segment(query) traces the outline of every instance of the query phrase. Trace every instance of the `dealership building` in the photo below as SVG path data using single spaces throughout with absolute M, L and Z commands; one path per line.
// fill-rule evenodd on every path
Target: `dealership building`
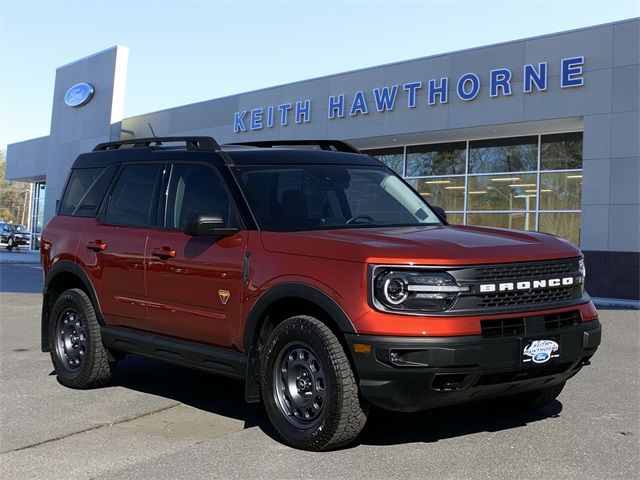
M 104 141 L 170 135 L 207 135 L 221 143 L 265 140 L 342 139 L 375 156 L 404 177 L 428 202 L 446 209 L 450 223 L 544 231 L 567 238 L 583 250 L 588 271 L 587 288 L 593 297 L 640 301 L 640 139 L 640 79 L 639 44 L 640 19 L 634 19 L 385 65 L 249 92 L 123 119 L 128 49 L 118 46 L 58 68 L 56 73 L 50 135 L 7 146 L 7 179 L 33 182 L 31 216 L 34 249 L 43 226 L 54 213 L 70 167 L 77 155 Z

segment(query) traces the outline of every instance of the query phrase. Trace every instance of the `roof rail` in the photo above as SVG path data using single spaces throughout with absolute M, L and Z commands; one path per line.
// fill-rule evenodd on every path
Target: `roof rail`
M 227 145 L 240 145 L 264 148 L 295 146 L 309 145 L 313 146 L 317 146 L 322 150 L 327 150 L 351 153 L 363 153 L 348 143 L 340 140 L 273 140 L 271 141 L 260 141 L 238 142 L 230 143 Z
M 211 137 L 202 136 L 186 137 L 158 137 L 134 139 L 102 143 L 96 146 L 93 151 L 117 150 L 126 145 L 132 145 L 133 148 L 156 146 L 161 147 L 164 142 L 184 142 L 188 151 L 213 151 L 220 150 L 219 144 Z

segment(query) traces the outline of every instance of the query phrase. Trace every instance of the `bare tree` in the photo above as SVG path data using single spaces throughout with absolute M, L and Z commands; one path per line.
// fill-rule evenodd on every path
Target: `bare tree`
M 12 223 L 17 223 L 26 225 L 28 221 L 29 211 L 30 183 L 11 181 L 6 180 L 6 157 L 4 152 L 0 150 L 0 221 Z

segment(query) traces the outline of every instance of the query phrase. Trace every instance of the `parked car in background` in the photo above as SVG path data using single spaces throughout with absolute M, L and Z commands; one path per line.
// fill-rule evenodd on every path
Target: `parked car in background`
M 30 241 L 30 233 L 25 225 L 5 223 L 3 221 L 0 225 L 0 243 L 6 244 L 6 249 L 11 252 L 15 247 L 16 251 L 21 246 L 29 245 Z

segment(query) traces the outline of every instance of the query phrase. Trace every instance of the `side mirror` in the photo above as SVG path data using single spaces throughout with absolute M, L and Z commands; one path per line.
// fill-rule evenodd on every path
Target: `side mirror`
M 442 207 L 436 206 L 432 206 L 432 207 L 440 217 L 446 221 L 447 219 L 447 215 L 445 211 Z
M 226 226 L 222 215 L 216 212 L 217 213 L 203 214 L 194 214 L 185 224 L 183 230 L 184 233 L 191 236 L 229 236 L 238 232 L 239 228 L 230 228 Z

